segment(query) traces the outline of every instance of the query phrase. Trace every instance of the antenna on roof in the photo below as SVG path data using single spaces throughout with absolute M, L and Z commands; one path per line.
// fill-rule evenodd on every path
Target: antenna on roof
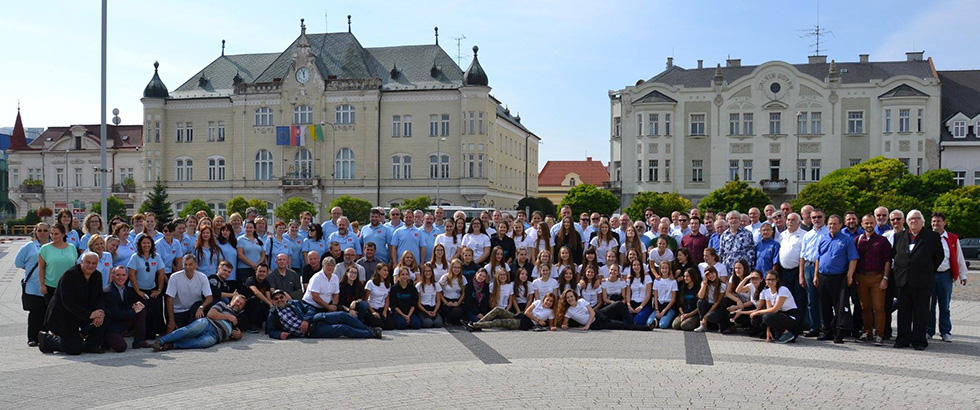
M 435 45 L 439 45 L 438 38 L 439 34 L 438 33 L 438 28 L 437 25 L 434 29 L 435 33 Z
M 222 43 L 221 52 L 221 56 L 224 56 L 225 50 L 225 42 L 227 42 L 223 39 L 221 43 Z
M 817 24 L 810 29 L 800 30 L 803 34 L 798 35 L 801 38 L 809 38 L 807 37 L 815 38 L 815 43 L 809 44 L 810 47 L 814 47 L 814 55 L 819 56 L 823 55 L 822 52 L 826 52 L 827 49 L 821 49 L 821 37 L 828 35 L 834 36 L 832 31 L 820 27 L 820 23 L 819 0 L 817 2 Z
M 456 40 L 457 44 L 457 53 L 456 57 L 457 61 L 457 65 L 461 67 L 461 60 L 462 56 L 461 51 L 461 41 L 466 39 L 465 35 L 461 34 L 460 33 L 459 37 L 451 37 L 451 39 Z
M 328 24 L 327 10 L 326 12 L 326 9 L 324 14 L 325 18 L 325 31 L 321 39 L 321 49 L 320 56 L 324 55 L 323 51 L 325 50 L 325 41 L 327 37 L 329 32 L 327 28 Z
M 351 28 L 351 15 L 349 15 L 347 16 L 348 24 L 348 32 L 351 33 L 352 33 Z

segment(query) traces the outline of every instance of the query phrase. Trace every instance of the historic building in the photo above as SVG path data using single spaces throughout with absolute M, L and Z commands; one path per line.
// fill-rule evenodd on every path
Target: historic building
M 543 168 L 538 176 L 538 190 L 539 196 L 549 198 L 556 206 L 565 197 L 571 188 L 581 184 L 588 184 L 603 188 L 608 184 L 610 178 L 607 168 L 601 161 L 596 161 L 591 157 L 587 157 L 585 161 L 548 161 Z
M 952 171 L 956 182 L 960 185 L 980 185 L 980 124 L 980 70 L 964 70 L 960 71 L 938 71 L 941 82 L 942 93 L 941 134 L 941 157 L 942 167 Z
M 872 62 L 865 53 L 855 62 L 827 62 L 826 56 L 811 56 L 805 65 L 775 61 L 744 67 L 739 59 L 730 59 L 723 65 L 686 69 L 675 65 L 668 57 L 666 70 L 647 80 L 609 93 L 610 109 L 611 188 L 621 190 L 623 206 L 628 205 L 636 193 L 650 190 L 676 192 L 696 200 L 736 177 L 768 192 L 776 201 L 793 197 L 808 184 L 831 172 L 880 155 L 902 160 L 913 174 L 940 167 L 940 82 L 931 59 L 923 60 L 923 52 L 909 52 L 906 61 Z
M 265 200 L 272 207 L 295 195 L 324 208 L 337 196 L 350 195 L 381 205 L 393 205 L 422 194 L 447 205 L 513 208 L 523 196 L 537 194 L 538 137 L 491 94 L 487 75 L 475 54 L 465 73 L 438 44 L 438 31 L 435 44 L 366 48 L 350 32 L 307 34 L 304 24 L 298 37 L 281 52 L 232 55 L 223 54 L 170 93 L 156 71 L 143 94 L 145 140 L 143 191 L 149 190 L 157 177 L 164 181 L 177 210 L 196 197 L 208 202 L 219 214 L 224 212 L 224 202 L 237 195 Z M 286 145 L 277 145 L 277 127 L 300 125 L 300 136 L 286 135 Z M 320 125 L 320 138 L 307 128 Z

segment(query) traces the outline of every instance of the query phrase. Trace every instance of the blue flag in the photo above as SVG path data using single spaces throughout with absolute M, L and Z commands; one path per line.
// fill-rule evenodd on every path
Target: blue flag
M 276 145 L 286 146 L 291 145 L 290 143 L 291 135 L 290 131 L 290 127 L 286 126 L 276 126 Z

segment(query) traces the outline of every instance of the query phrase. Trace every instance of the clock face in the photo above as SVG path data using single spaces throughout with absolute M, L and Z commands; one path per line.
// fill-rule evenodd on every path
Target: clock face
M 306 67 L 302 67 L 297 70 L 296 75 L 296 79 L 299 83 L 304 84 L 309 81 L 310 77 L 310 72 Z

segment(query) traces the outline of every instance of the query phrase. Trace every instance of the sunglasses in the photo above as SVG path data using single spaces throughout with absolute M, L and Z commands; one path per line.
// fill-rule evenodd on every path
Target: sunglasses
M 901 221 L 902 218 L 896 217 L 894 218 L 890 218 L 891 221 Z
M 145 268 L 149 273 L 150 269 L 150 265 L 148 261 L 146 261 L 145 264 Z

